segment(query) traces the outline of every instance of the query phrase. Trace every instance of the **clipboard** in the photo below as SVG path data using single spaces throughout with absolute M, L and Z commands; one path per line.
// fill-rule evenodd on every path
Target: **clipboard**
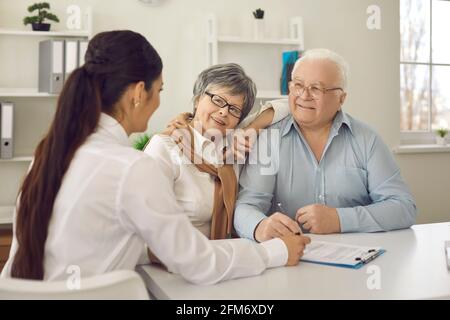
M 321 241 L 313 241 L 306 248 L 301 261 L 310 263 L 354 269 L 358 269 L 380 256 L 387 251 L 380 247 L 369 247 Z

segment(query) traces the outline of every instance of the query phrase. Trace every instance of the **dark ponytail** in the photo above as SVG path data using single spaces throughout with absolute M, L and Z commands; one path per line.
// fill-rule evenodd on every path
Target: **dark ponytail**
M 34 162 L 21 187 L 19 194 L 15 229 L 18 246 L 12 265 L 11 276 L 17 278 L 42 280 L 44 276 L 44 253 L 49 224 L 52 216 L 54 203 L 64 176 L 76 151 L 96 129 L 102 112 L 114 114 L 113 108 L 129 85 L 144 80 L 146 89 L 150 90 L 154 80 L 158 78 L 162 70 L 162 62 L 157 52 L 142 35 L 129 31 L 113 31 L 98 34 L 90 42 L 85 57 L 85 64 L 73 72 L 67 80 L 58 100 L 56 113 L 47 135 L 39 144 L 35 152 Z

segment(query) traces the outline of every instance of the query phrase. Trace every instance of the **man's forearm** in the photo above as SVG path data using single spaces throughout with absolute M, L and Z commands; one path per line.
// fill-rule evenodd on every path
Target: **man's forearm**
M 250 239 L 256 241 L 254 237 L 254 232 L 257 226 L 266 216 L 254 206 L 246 204 L 238 204 L 236 208 L 234 219 L 234 227 L 240 238 L 245 238 Z
M 368 232 L 387 231 L 408 228 L 416 222 L 416 208 L 414 203 L 407 200 L 390 199 L 385 201 L 365 206 L 359 206 L 351 208 L 337 208 L 342 233 L 351 232 Z

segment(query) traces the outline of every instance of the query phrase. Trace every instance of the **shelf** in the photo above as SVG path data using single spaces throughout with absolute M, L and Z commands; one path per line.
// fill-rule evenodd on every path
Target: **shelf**
M 417 145 L 402 145 L 395 148 L 393 149 L 394 153 L 399 154 L 410 154 L 431 153 L 449 153 L 450 151 L 450 145 L 445 145 L 445 146 L 434 144 L 421 144 Z
M 278 92 L 280 91 L 258 91 L 256 98 L 259 99 L 287 99 L 288 97 L 287 95 L 283 95 Z
M 0 97 L 55 97 L 59 96 L 57 94 L 53 94 L 41 92 L 38 92 L 38 89 L 34 88 L 0 88 Z
M 283 45 L 300 46 L 302 40 L 298 39 L 259 39 L 245 38 L 229 36 L 221 36 L 217 38 L 218 42 L 229 43 L 258 44 L 279 45 Z
M 49 37 L 90 37 L 90 33 L 87 31 L 82 30 L 76 31 L 36 31 L 26 30 L 8 29 L 0 28 L 0 35 L 24 36 Z
M 0 225 L 9 225 L 13 223 L 13 215 L 15 207 L 11 206 L 0 206 Z
M 24 156 L 20 157 L 16 157 L 9 159 L 0 159 L 0 163 L 11 162 L 32 162 L 34 158 L 35 157 L 29 156 Z

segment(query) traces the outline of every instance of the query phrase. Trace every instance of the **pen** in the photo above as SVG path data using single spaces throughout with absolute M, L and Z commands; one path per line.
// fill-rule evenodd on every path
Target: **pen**
M 287 214 L 287 212 L 282 205 L 281 202 L 278 202 L 277 205 L 278 208 L 281 213 Z M 303 232 L 300 225 L 299 224 L 300 232 L 296 232 L 295 235 L 303 235 Z

